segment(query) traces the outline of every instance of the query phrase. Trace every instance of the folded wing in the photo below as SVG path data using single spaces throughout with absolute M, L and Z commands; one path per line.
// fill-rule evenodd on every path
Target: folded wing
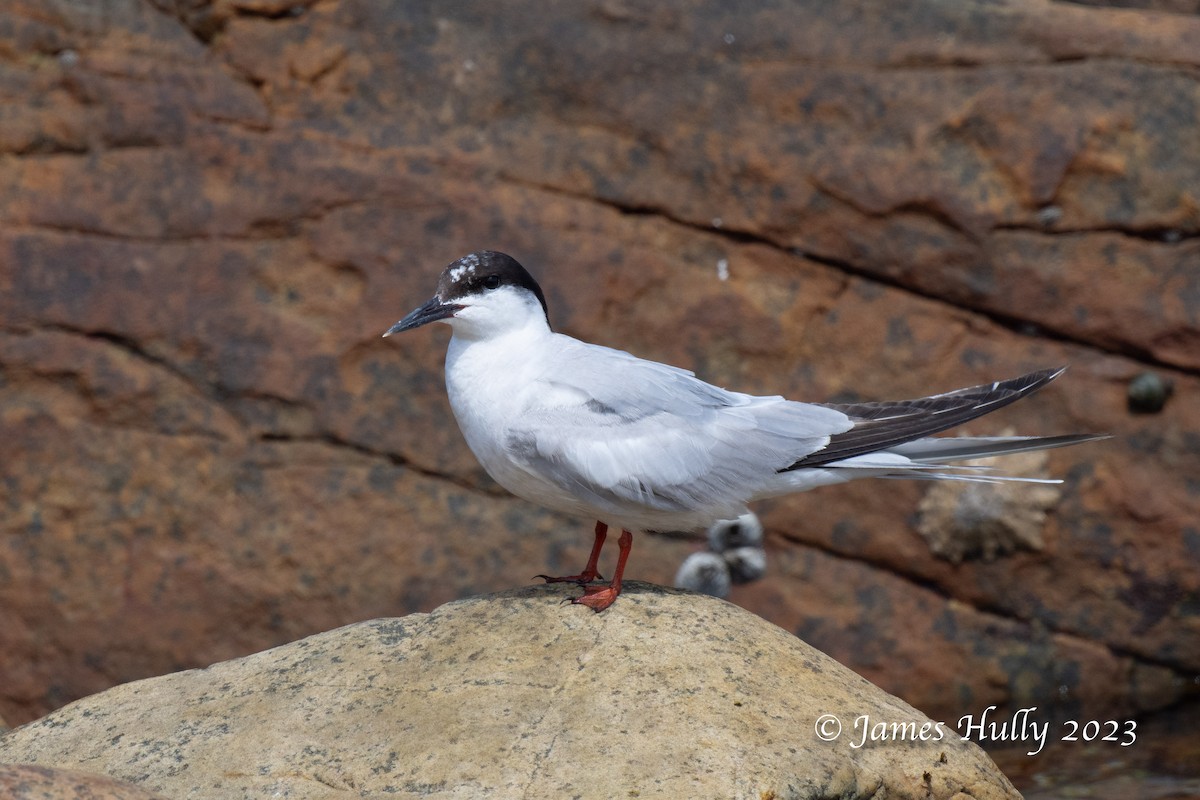
M 825 447 L 832 436 L 851 428 L 847 414 L 830 407 L 788 401 L 781 397 L 758 397 L 727 391 L 701 381 L 688 371 L 638 359 L 624 352 L 580 344 L 587 350 L 568 349 L 554 374 L 544 378 L 554 384 L 554 406 L 533 408 L 508 434 L 530 470 L 574 493 L 586 495 L 593 504 L 635 503 L 660 512 L 723 508 L 739 512 L 768 476 Z

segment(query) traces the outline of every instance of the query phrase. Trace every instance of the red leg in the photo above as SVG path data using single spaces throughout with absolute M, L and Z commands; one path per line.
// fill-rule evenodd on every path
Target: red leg
M 598 561 L 607 533 L 607 524 L 597 521 L 595 529 L 595 537 L 591 553 L 583 572 L 577 575 L 556 577 L 552 577 L 545 575 L 534 576 L 543 579 L 548 583 L 563 582 L 588 583 L 602 577 L 598 573 Z
M 610 606 L 620 593 L 623 573 L 632 545 L 632 532 L 623 529 L 618 541 L 619 553 L 613 579 L 608 586 L 589 586 L 584 588 L 584 596 L 572 599 L 572 603 L 586 605 L 597 612 L 601 611 Z

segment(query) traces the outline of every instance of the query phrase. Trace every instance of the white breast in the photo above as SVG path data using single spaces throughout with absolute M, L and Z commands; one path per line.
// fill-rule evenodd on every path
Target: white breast
M 549 363 L 553 362 L 552 353 L 541 352 L 554 344 L 552 338 L 535 331 L 514 331 L 505 336 L 482 340 L 453 337 L 448 348 L 445 368 L 447 391 L 451 407 L 468 446 L 489 475 L 508 491 L 533 503 L 565 513 L 585 517 L 596 515 L 596 511 L 561 489 L 522 467 L 509 453 L 507 438 L 510 427 L 525 415 L 558 405 L 573 405 L 582 401 L 578 396 L 556 396 L 571 390 L 556 387 L 541 380 Z

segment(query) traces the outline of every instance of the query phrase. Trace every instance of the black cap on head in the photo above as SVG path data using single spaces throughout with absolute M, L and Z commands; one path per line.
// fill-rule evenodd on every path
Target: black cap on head
M 437 290 L 437 297 L 444 303 L 451 303 L 466 296 L 507 285 L 526 289 L 536 296 L 548 320 L 548 311 L 544 295 L 539 285 L 524 267 L 509 255 L 494 251 L 480 251 L 463 257 L 448 265 L 441 275 Z

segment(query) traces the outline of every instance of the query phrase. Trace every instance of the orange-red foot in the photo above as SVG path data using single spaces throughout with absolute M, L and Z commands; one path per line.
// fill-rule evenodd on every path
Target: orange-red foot
M 568 582 L 583 584 L 589 583 L 598 579 L 603 580 L 597 569 L 598 560 L 607 534 L 607 524 L 598 521 L 595 525 L 593 546 L 587 562 L 583 571 L 577 575 L 553 577 L 542 574 L 534 577 L 544 579 L 547 583 Z
M 610 606 L 616 599 L 620 592 L 620 587 L 615 588 L 611 586 L 586 586 L 583 596 L 571 599 L 570 603 L 586 605 L 597 612 L 602 611 Z
M 585 586 L 583 596 L 571 599 L 571 603 L 586 605 L 598 613 L 611 606 L 621 592 L 622 578 L 626 563 L 632 545 L 632 533 L 627 530 L 623 530 L 618 541 L 619 553 L 613 579 L 608 586 Z

